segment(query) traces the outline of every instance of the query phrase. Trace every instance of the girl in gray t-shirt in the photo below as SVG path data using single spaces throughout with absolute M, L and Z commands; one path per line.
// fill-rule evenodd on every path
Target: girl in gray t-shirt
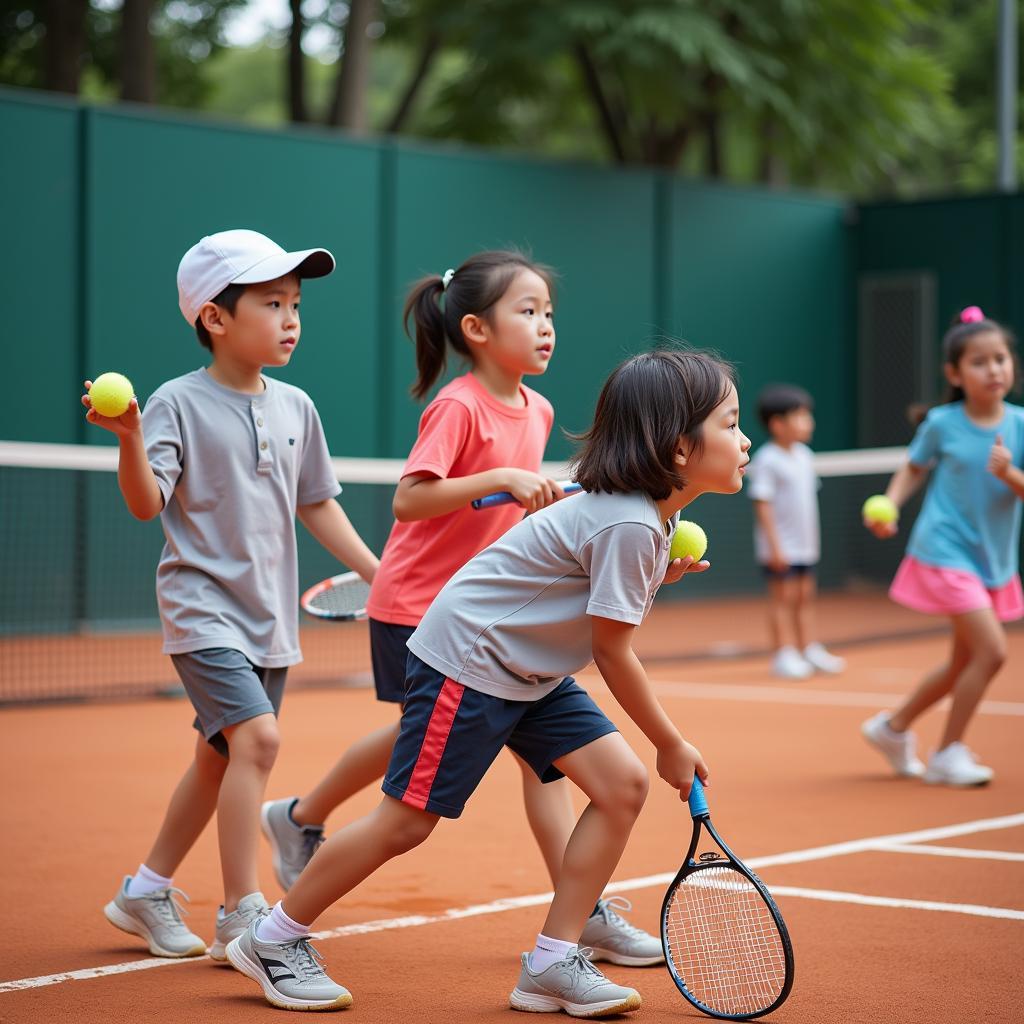
M 581 930 L 617 864 L 646 795 L 649 777 L 641 761 L 571 674 L 594 661 L 615 698 L 656 749 L 658 774 L 686 799 L 695 773 L 705 781 L 709 772 L 698 750 L 684 740 L 657 700 L 631 642 L 661 583 L 710 567 L 707 562 L 669 561 L 669 544 L 679 511 L 702 493 L 740 491 L 750 441 L 739 430 L 737 396 L 730 367 L 701 352 L 667 350 L 635 356 L 615 370 L 600 393 L 594 423 L 572 465 L 584 492 L 533 514 L 464 566 L 441 591 L 411 639 L 401 731 L 383 786 L 385 797 L 376 811 L 331 836 L 274 911 L 228 948 L 234 966 L 260 983 L 271 1003 L 308 1010 L 338 1005 L 348 993 L 328 978 L 305 947 L 312 924 L 329 906 L 387 861 L 424 841 L 441 817 L 456 817 L 503 746 L 512 747 L 545 782 L 567 775 L 590 799 L 567 845 L 560 882 L 533 952 L 523 955 L 520 978 L 510 997 L 513 1008 L 538 1011 L 568 1009 L 578 1017 L 629 1011 L 640 1006 L 639 993 L 606 980 L 577 947 Z M 304 981 L 297 986 L 282 965 Z

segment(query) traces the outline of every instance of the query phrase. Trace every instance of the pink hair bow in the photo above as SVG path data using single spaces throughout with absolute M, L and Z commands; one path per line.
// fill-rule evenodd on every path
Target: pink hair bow
M 973 323 L 985 320 L 985 315 L 981 308 L 975 305 L 964 308 L 961 312 L 959 318 L 962 323 Z

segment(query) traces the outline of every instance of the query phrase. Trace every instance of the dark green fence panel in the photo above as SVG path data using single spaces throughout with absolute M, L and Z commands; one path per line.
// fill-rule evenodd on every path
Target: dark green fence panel
M 6 351 L 6 384 L 0 408 L 0 438 L 70 443 L 80 439 L 81 407 L 76 403 L 79 390 L 79 188 L 78 183 L 79 109 L 74 105 L 5 95 L 0 105 L 0 137 L 4 151 L 0 159 L 0 220 L 4 242 L 3 278 L 10 309 L 5 325 Z
M 787 381 L 803 386 L 815 397 L 817 426 L 813 446 L 825 450 L 849 444 L 854 406 L 852 367 L 853 334 L 846 313 L 846 263 L 844 205 L 836 201 L 784 196 L 720 187 L 672 183 L 668 206 L 671 250 L 667 327 L 671 333 L 699 347 L 715 349 L 737 366 L 742 428 L 758 446 L 766 437 L 756 418 L 756 395 L 770 381 Z M 749 499 L 744 495 L 705 497 L 685 513 L 707 527 L 712 572 L 671 592 L 690 598 L 755 589 L 763 585 L 753 560 L 752 511 Z M 830 574 L 825 585 L 837 581 Z
M 443 273 L 480 249 L 513 246 L 528 249 L 539 262 L 553 266 L 558 274 L 555 321 L 558 342 L 550 368 L 544 376 L 527 381 L 554 402 L 557 426 L 577 431 L 589 425 L 600 385 L 617 361 L 647 345 L 655 332 L 654 180 L 650 174 L 613 172 L 591 167 L 520 161 L 452 150 L 432 151 L 404 148 L 396 153 L 394 208 L 394 284 L 390 293 L 392 361 L 390 377 L 383 382 L 392 403 L 391 453 L 399 457 L 407 453 L 414 438 L 419 412 L 407 393 L 414 378 L 413 347 L 401 330 L 400 308 L 408 283 L 427 272 Z M 547 454 L 560 459 L 570 451 L 570 445 L 556 428 Z

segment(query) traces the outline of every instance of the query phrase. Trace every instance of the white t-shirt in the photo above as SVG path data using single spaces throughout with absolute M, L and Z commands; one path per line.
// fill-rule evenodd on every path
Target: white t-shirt
M 679 516 L 662 523 L 655 503 L 645 494 L 586 493 L 564 499 L 527 517 L 461 568 L 441 590 L 407 645 L 425 663 L 471 689 L 513 701 L 537 701 L 592 661 L 591 615 L 639 625 L 648 613 L 668 567 L 670 540 Z
M 814 465 L 813 453 L 809 447 L 801 443 L 794 443 L 788 450 L 771 441 L 758 448 L 749 467 L 747 493 L 752 500 L 769 502 L 783 556 L 789 565 L 816 565 L 820 558 L 820 529 L 817 491 L 820 485 Z M 756 558 L 760 564 L 767 564 L 771 556 L 767 538 L 755 520 L 755 538 Z

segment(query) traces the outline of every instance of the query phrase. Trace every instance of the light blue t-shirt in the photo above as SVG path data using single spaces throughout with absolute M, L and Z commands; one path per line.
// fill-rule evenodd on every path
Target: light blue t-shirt
M 994 428 L 982 428 L 968 418 L 962 401 L 934 407 L 920 426 L 907 452 L 911 464 L 933 469 L 923 507 L 910 536 L 907 552 L 922 563 L 976 573 L 987 588 L 1000 588 L 1018 572 L 1021 501 L 1006 483 L 993 476 L 986 468 L 991 447 L 1000 434 L 1004 444 L 1012 453 L 1014 466 L 1024 467 L 1024 409 L 1006 403 L 1003 421 Z

